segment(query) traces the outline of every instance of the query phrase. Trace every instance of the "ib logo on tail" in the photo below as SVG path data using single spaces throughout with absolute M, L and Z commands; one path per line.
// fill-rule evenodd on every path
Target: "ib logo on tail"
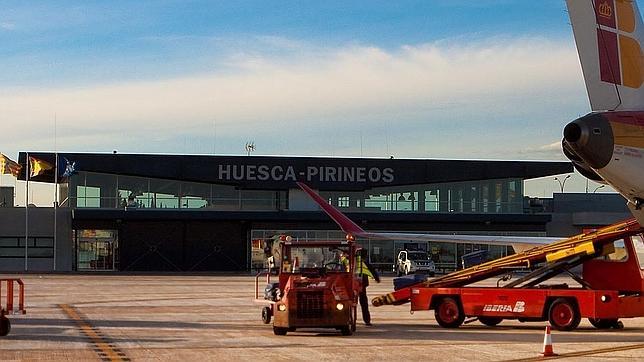
M 597 111 L 642 110 L 644 106 L 644 62 L 641 45 L 644 39 L 644 28 L 637 5 L 634 0 L 567 0 L 567 4 L 592 110 Z
M 601 81 L 633 88 L 640 88 L 644 80 L 642 70 L 644 65 L 642 61 L 642 52 L 639 42 L 634 38 L 636 25 L 634 2 L 625 0 L 597 0 L 595 5 L 597 24 L 597 36 Z

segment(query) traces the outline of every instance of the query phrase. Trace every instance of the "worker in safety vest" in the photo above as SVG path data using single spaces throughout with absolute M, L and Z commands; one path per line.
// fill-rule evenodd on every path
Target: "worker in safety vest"
M 362 286 L 359 295 L 359 301 L 361 308 L 363 320 L 366 326 L 371 326 L 371 316 L 368 308 L 369 302 L 367 296 L 366 289 L 369 284 L 369 278 L 373 279 L 378 283 L 380 283 L 380 278 L 378 273 L 374 267 L 367 261 L 367 250 L 361 249 L 358 255 L 356 255 L 356 274 L 362 278 Z
M 342 250 L 340 250 L 338 256 L 339 260 L 339 264 L 342 266 L 342 270 L 346 271 L 350 271 L 350 261 L 348 255 L 347 257 L 347 253 Z

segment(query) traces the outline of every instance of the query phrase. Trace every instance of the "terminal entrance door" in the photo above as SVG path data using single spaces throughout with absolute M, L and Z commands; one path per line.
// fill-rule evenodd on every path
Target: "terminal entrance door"
M 111 230 L 82 229 L 84 230 L 76 230 L 76 270 L 81 271 L 113 271 L 118 270 L 118 245 L 117 230 Z

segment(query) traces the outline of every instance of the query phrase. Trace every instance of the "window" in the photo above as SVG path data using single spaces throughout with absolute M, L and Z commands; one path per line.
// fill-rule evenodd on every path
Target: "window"
M 8 237 L 4 237 L 0 238 L 0 247 L 17 247 L 19 242 L 17 237 L 10 238 Z
M 633 244 L 635 252 L 637 256 L 640 267 L 640 269 L 644 269 L 644 240 L 643 236 L 640 234 L 632 237 Z
M 27 246 L 28 258 L 53 258 L 53 238 L 36 237 L 32 237 L 28 239 Z M 25 254 L 25 237 L 4 237 L 0 239 L 0 258 L 24 258 Z
M 198 208 L 203 208 L 208 207 L 211 197 L 211 184 L 186 182 L 182 182 L 180 185 L 181 191 L 181 208 L 187 208 L 191 209 Z
M 100 193 L 101 189 L 97 187 L 85 186 L 77 186 L 77 207 L 84 207 L 99 208 L 101 204 Z
M 372 240 L 369 242 L 370 248 L 370 261 L 374 266 L 389 270 L 394 263 L 394 243 L 391 241 Z
M 212 192 L 212 207 L 221 210 L 240 210 L 240 191 L 236 189 L 232 186 L 213 185 Z
M 83 229 L 75 231 L 76 247 L 76 270 L 117 270 L 119 262 L 118 259 L 118 235 L 116 230 Z
M 432 259 L 435 263 L 437 268 L 456 268 L 457 264 L 456 253 L 456 244 L 452 243 L 435 242 L 431 242 L 429 251 Z
M 338 207 L 343 208 L 348 208 L 350 205 L 350 200 L 348 196 L 342 196 L 338 197 Z
M 475 186 L 470 186 L 470 211 L 472 212 L 476 212 L 477 210 L 477 198 L 478 194 L 477 193 L 477 187 Z
M 272 210 L 276 209 L 277 200 L 277 193 L 273 191 L 247 190 L 241 190 L 241 208 L 244 210 Z
M 179 199 L 180 191 L 180 183 L 176 181 L 157 179 L 150 179 L 149 184 L 150 184 L 149 191 L 135 198 L 142 203 L 144 207 L 157 208 L 178 208 L 183 207 L 180 203 Z M 183 200 L 181 203 L 184 204 Z
M 496 182 L 498 183 L 495 183 L 495 212 L 499 214 L 502 210 L 502 185 L 500 182 Z
M 116 183 L 117 179 L 116 175 L 105 174 L 101 173 L 85 172 L 85 181 L 84 186 L 88 187 L 88 191 L 86 193 L 86 197 L 95 198 L 86 200 L 86 207 L 99 207 L 112 208 L 117 206 L 116 187 Z M 89 191 L 93 189 L 96 191 Z
M 614 247 L 614 251 L 609 254 L 604 256 L 605 260 L 622 262 L 627 260 L 628 256 L 628 253 L 623 239 L 613 241 L 612 246 Z
M 435 212 L 439 211 L 439 195 L 438 190 L 432 190 L 428 191 L 425 191 L 425 211 L 430 212 Z
M 515 204 L 517 199 L 517 188 L 516 186 L 518 182 L 516 181 L 510 181 L 508 184 L 508 209 L 514 211 L 516 207 L 515 208 Z
M 381 211 L 389 210 L 390 207 L 387 195 L 377 194 L 378 195 L 372 194 L 366 196 L 364 204 L 364 209 L 367 209 L 367 211 L 371 211 L 376 210 Z
M 123 207 L 128 205 L 128 203 L 133 207 L 150 207 L 152 201 L 149 192 L 149 180 L 145 178 L 126 176 L 118 176 L 118 187 L 119 205 Z M 134 198 L 134 203 L 129 200 L 130 198 Z

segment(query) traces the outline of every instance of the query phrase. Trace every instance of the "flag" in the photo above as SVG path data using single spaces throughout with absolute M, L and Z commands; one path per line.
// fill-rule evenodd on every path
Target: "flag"
M 30 176 L 28 177 L 32 178 L 42 174 L 49 170 L 53 169 L 55 167 L 54 166 L 47 162 L 30 156 L 29 158 L 30 170 Z
M 70 177 L 75 174 L 77 173 L 77 166 L 75 161 L 71 162 L 66 158 L 64 158 L 65 162 L 64 168 L 63 170 L 62 177 Z
M 0 153 L 0 174 L 10 174 L 16 177 L 18 176 L 22 168 L 23 167 L 19 164 L 13 161 L 3 154 Z

